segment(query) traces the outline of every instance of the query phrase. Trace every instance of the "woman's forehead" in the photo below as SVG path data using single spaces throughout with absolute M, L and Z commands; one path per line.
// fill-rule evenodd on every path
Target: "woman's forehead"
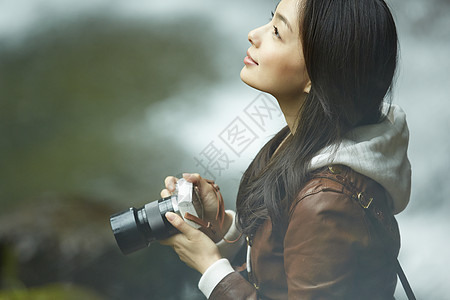
M 294 33 L 298 33 L 299 13 L 300 6 L 303 1 L 304 3 L 304 0 L 282 0 L 277 4 L 276 9 L 276 13 L 282 15 L 282 16 L 290 25 Z

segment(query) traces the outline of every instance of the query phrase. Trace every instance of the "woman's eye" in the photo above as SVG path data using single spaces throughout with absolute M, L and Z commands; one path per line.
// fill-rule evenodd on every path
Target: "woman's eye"
M 274 32 L 273 30 L 273 34 L 278 38 L 281 39 L 281 37 L 279 33 L 278 28 L 275 26 L 273 26 Z
M 272 10 L 271 12 L 271 18 L 269 20 L 271 21 L 272 20 L 274 16 L 274 12 Z

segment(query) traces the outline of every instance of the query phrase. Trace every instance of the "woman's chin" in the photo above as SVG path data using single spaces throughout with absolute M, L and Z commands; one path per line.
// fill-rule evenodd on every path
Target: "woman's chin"
M 259 86 L 255 83 L 252 77 L 247 73 L 246 66 L 244 66 L 241 71 L 240 73 L 240 77 L 243 82 L 249 86 L 256 89 L 261 90 Z
M 241 69 L 240 74 L 240 76 L 241 80 L 245 83 L 247 83 L 245 79 L 246 77 L 246 66 L 245 66 Z

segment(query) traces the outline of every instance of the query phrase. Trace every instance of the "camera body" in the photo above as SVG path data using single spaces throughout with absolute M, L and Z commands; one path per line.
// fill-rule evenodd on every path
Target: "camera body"
M 137 209 L 132 207 L 122 212 L 115 214 L 110 217 L 110 223 L 117 243 L 123 254 L 129 254 L 146 247 L 156 240 L 165 239 L 179 232 L 172 226 L 165 216 L 165 212 L 173 212 L 179 214 L 187 223 L 195 228 L 199 228 L 201 226 L 183 217 L 188 213 L 196 217 L 203 218 L 203 207 L 196 188 L 189 182 L 184 179 L 178 179 L 175 192 L 171 196 L 154 201 L 146 204 L 142 207 Z

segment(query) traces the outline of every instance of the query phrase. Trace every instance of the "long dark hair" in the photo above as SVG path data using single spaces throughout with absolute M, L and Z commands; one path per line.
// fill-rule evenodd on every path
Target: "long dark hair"
M 389 9 L 383 0 L 305 0 L 299 9 L 299 25 L 305 63 L 312 85 L 309 93 L 300 108 L 295 134 L 288 136 L 290 131 L 287 126 L 277 133 L 258 153 L 242 177 L 237 197 L 238 226 L 246 234 L 253 234 L 266 219 L 270 219 L 275 230 L 282 230 L 286 226 L 289 207 L 299 191 L 309 178 L 309 165 L 312 158 L 317 152 L 327 146 L 339 144 L 345 134 L 355 127 L 379 122 L 382 116 L 381 109 L 383 100 L 391 88 L 397 62 L 398 52 L 397 48 L 398 42 L 395 24 Z M 282 140 L 288 137 L 276 155 L 272 155 Z

